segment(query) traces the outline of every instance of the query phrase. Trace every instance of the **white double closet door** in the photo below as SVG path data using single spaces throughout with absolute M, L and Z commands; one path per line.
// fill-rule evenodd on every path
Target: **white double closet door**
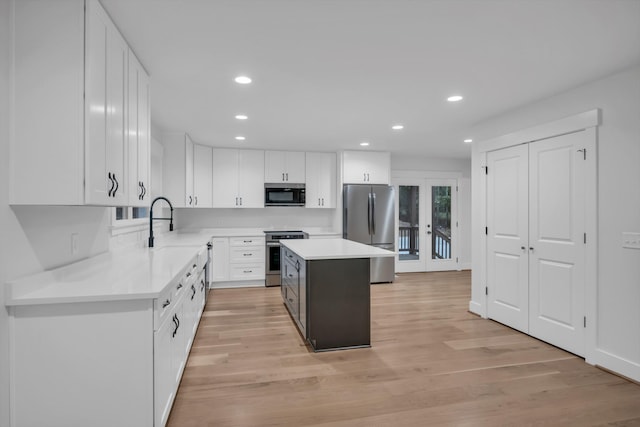
M 585 355 L 584 317 L 585 313 L 585 150 L 583 131 L 490 152 L 487 156 L 487 273 L 488 317 L 576 354 Z

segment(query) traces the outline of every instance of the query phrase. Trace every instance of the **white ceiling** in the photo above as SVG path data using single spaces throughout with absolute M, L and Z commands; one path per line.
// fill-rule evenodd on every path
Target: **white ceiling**
M 370 149 L 438 157 L 470 157 L 470 146 L 461 141 L 471 136 L 469 129 L 485 119 L 640 63 L 640 0 L 198 0 L 100 0 L 152 77 L 152 122 L 163 130 L 188 132 L 196 142 L 216 146 L 331 151 L 343 149 L 361 149 L 359 141 L 370 141 Z M 232 80 L 241 73 L 252 77 L 253 83 L 243 87 Z M 445 101 L 450 94 L 463 94 L 464 100 L 456 104 Z M 391 131 L 392 124 L 404 123 L 404 131 Z M 242 122 L 233 117 L 244 112 L 250 119 Z M 233 140 L 236 135 L 246 135 L 244 143 Z

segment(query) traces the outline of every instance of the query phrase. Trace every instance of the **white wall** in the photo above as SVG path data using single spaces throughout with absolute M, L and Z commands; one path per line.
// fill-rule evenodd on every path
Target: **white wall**
M 207 228 L 217 227 L 230 228 L 246 227 L 251 228 L 276 228 L 293 230 L 303 228 L 311 228 L 340 231 L 333 224 L 335 209 L 309 209 L 301 207 L 272 207 L 257 209 L 192 209 L 186 208 L 176 210 L 176 229 Z
M 596 356 L 593 362 L 609 368 L 640 381 L 640 266 L 640 250 L 622 248 L 622 231 L 640 231 L 640 65 L 622 72 L 576 88 L 484 122 L 472 132 L 476 140 L 488 139 L 600 107 L 602 114 L 602 122 L 598 129 L 598 255 L 597 296 Z M 474 282 L 473 299 L 483 298 L 482 284 Z
M 9 51 L 10 47 L 9 38 L 9 0 L 0 0 L 0 182 L 7 182 L 9 177 L 9 62 Z M 8 319 L 7 312 L 4 306 L 4 292 L 0 292 L 0 427 L 9 427 L 9 348 L 8 329 Z M 4 283 L 8 277 L 7 272 L 8 268 L 10 247 L 7 237 L 9 233 L 8 185 L 0 185 L 0 284 Z
M 429 171 L 460 172 L 463 177 L 470 178 L 471 168 L 471 147 L 469 147 L 469 157 L 464 159 L 452 158 L 440 158 L 424 157 L 413 155 L 392 154 L 391 159 L 391 167 L 392 171 L 399 170 L 412 170 Z

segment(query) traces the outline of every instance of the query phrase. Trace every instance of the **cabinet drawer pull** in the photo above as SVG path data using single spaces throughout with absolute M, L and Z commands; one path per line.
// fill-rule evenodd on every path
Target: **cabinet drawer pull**
M 253 240 L 243 240 L 243 243 L 253 243 Z
M 253 254 L 251 253 L 244 253 L 243 256 L 253 256 Z
M 178 290 L 182 288 L 183 287 L 182 283 L 179 283 L 176 288 Z
M 167 299 L 163 302 L 162 307 L 163 308 L 165 308 L 170 305 L 171 301 L 168 299 Z
M 245 270 L 242 272 L 247 273 L 252 273 L 252 270 Z

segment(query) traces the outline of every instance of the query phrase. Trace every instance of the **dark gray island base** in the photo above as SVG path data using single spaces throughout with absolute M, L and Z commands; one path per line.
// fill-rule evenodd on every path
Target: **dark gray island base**
M 369 257 L 359 259 L 344 259 L 307 261 L 307 293 L 308 303 L 307 314 L 308 318 L 306 339 L 315 351 L 321 351 L 363 347 L 370 347 L 370 283 L 369 279 L 370 263 Z
M 371 347 L 370 322 L 370 256 L 393 256 L 395 253 L 337 238 L 332 247 L 326 248 L 330 241 L 315 243 L 310 241 L 281 244 L 281 291 L 285 305 L 299 330 L 315 352 L 367 347 Z M 337 249 L 334 256 L 316 255 L 316 247 L 312 245 L 324 245 L 320 249 Z

